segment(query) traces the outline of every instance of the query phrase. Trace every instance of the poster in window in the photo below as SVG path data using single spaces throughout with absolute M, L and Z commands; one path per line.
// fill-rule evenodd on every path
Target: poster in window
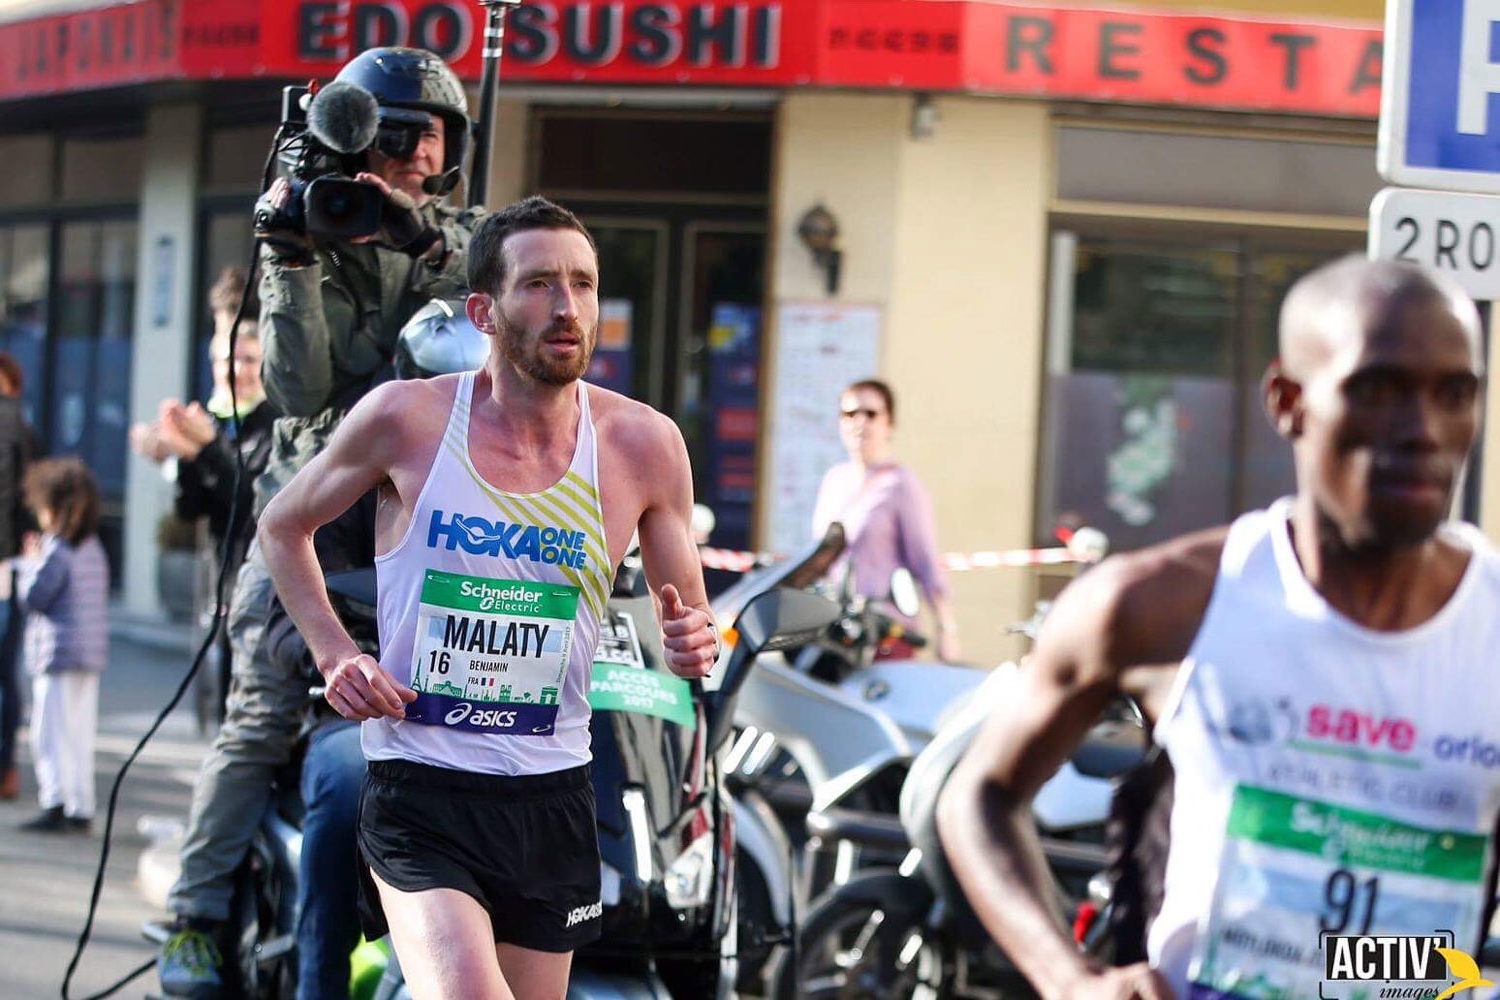
M 755 448 L 760 426 L 759 383 L 761 312 L 760 306 L 718 301 L 712 306 L 707 334 L 708 359 L 707 400 L 709 450 L 706 474 L 707 500 L 717 516 L 712 542 L 723 547 L 744 548 L 749 544 L 754 486 Z
M 593 383 L 628 396 L 633 395 L 634 383 L 633 344 L 633 302 L 628 299 L 602 299 L 600 303 L 600 312 L 597 342 L 586 378 Z
M 827 468 L 847 458 L 838 434 L 838 401 L 843 388 L 851 382 L 878 375 L 881 311 L 874 305 L 788 302 L 779 307 L 777 328 L 775 380 L 771 397 L 770 429 L 771 433 L 768 542 L 778 552 L 792 551 L 808 542 L 818 487 Z

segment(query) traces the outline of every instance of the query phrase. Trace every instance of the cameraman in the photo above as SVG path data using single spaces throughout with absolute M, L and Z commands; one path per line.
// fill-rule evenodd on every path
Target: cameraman
M 388 373 L 401 326 L 432 297 L 452 297 L 464 290 L 468 241 L 481 212 L 453 210 L 438 200 L 457 180 L 471 129 L 460 81 L 437 56 L 416 49 L 380 48 L 361 53 L 341 70 L 336 79 L 366 88 L 379 105 L 382 128 L 359 179 L 379 188 L 385 197 L 379 232 L 360 240 L 324 240 L 294 222 L 286 179 L 277 180 L 257 204 L 257 233 L 264 241 L 261 285 L 262 374 L 268 399 L 285 415 L 276 421 L 269 463 L 255 484 L 258 510 L 323 446 L 349 408 Z M 289 761 L 307 699 L 307 680 L 272 661 L 262 642 L 274 587 L 256 545 L 238 575 L 228 621 L 234 661 L 227 715 L 195 788 L 180 876 L 167 901 L 177 919 L 159 962 L 163 993 L 175 997 L 217 997 L 227 992 L 222 958 L 235 876 L 267 803 L 274 774 Z M 419 142 L 386 146 L 387 124 L 421 131 Z M 320 997 L 317 975 L 300 976 L 299 998 Z

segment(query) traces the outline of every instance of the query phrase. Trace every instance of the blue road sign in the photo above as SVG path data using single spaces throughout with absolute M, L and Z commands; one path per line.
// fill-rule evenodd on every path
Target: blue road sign
M 1389 0 L 1385 36 L 1385 60 L 1377 165 L 1382 175 L 1391 183 L 1463 191 L 1500 192 L 1500 0 Z

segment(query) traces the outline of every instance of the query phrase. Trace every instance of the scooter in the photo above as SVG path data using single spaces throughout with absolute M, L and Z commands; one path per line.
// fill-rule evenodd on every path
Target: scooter
M 946 862 L 935 826 L 936 800 L 950 773 L 977 733 L 989 708 L 1014 680 L 1014 666 L 996 669 L 972 702 L 953 715 L 912 764 L 902 788 L 898 825 L 838 808 L 812 813 L 807 824 L 825 839 L 856 842 L 877 840 L 883 847 L 905 851 L 899 866 L 866 869 L 827 891 L 812 906 L 799 930 L 797 960 L 782 956 L 772 973 L 773 997 L 953 997 L 986 1000 L 1034 996 L 1014 965 L 985 933 Z M 1082 950 L 1103 957 L 1108 949 L 1109 884 L 1102 874 L 1107 858 L 1102 836 L 1114 779 L 1132 769 L 1145 755 L 1144 731 L 1138 716 L 1125 707 L 1108 715 L 1093 728 L 1081 748 L 1037 796 L 1033 812 L 1061 906 L 1074 917 L 1074 936 Z

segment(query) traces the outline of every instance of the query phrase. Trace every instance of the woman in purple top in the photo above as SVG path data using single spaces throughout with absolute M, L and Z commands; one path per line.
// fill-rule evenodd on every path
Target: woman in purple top
M 842 522 L 849 540 L 844 563 L 852 572 L 854 591 L 867 597 L 886 598 L 889 594 L 891 573 L 902 566 L 911 572 L 936 618 L 937 655 L 950 662 L 959 660 L 961 655 L 955 620 L 936 543 L 934 520 L 929 495 L 911 470 L 893 460 L 891 446 L 895 409 L 893 392 L 884 381 L 869 379 L 852 383 L 842 394 L 840 404 L 840 434 L 850 459 L 831 468 L 821 482 L 813 519 L 814 536 L 821 536 L 831 522 Z M 910 655 L 910 646 L 903 643 L 881 651 L 882 655 Z

